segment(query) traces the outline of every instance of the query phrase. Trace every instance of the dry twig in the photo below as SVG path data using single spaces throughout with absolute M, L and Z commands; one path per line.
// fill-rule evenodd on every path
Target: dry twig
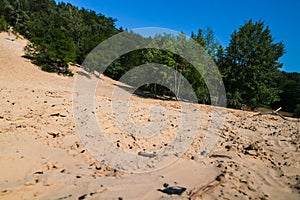
M 248 117 L 252 117 L 262 115 L 269 115 L 267 114 L 273 115 L 277 115 L 281 117 L 283 119 L 288 121 L 299 122 L 299 120 L 292 120 L 285 117 L 281 114 L 278 112 L 283 108 L 281 107 L 277 109 L 278 110 L 267 112 L 261 112 L 253 114 L 250 116 Z
M 221 176 L 223 176 L 223 174 L 222 174 L 218 176 L 217 176 L 215 180 L 204 186 L 198 189 L 193 189 L 195 190 L 191 191 L 191 194 L 189 199 L 192 200 L 196 200 L 201 198 L 203 194 L 212 189 L 221 183 Z

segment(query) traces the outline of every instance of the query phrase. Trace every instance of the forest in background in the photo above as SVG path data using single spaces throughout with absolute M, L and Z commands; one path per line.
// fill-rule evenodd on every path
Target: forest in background
M 276 109 L 281 106 L 285 112 L 293 113 L 293 117 L 300 117 L 300 73 L 290 73 L 279 71 L 283 64 L 279 60 L 285 53 L 283 42 L 275 42 L 270 30 L 262 21 L 255 22 L 250 19 L 233 31 L 229 45 L 224 47 L 216 40 L 212 29 L 208 27 L 192 33 L 190 37 L 205 49 L 208 55 L 214 60 L 220 71 L 225 85 L 228 107 L 236 108 L 247 107 L 251 109 L 262 107 Z M 53 72 L 72 76 L 72 72 L 68 69 L 69 63 L 81 65 L 91 50 L 104 40 L 124 30 L 115 26 L 116 19 L 83 8 L 79 8 L 68 3 L 57 3 L 53 0 L 1 0 L 0 5 L 0 31 L 12 31 L 26 37 L 31 43 L 25 47 L 26 56 L 44 71 Z M 180 56 L 172 52 L 155 49 L 140 49 L 123 55 L 112 63 L 104 73 L 110 77 L 117 80 L 129 70 L 139 65 L 149 63 L 160 63 L 177 70 L 188 80 L 196 94 L 199 103 L 211 104 L 207 87 L 202 77 L 189 62 Z M 168 89 L 158 84 L 149 84 L 139 88 L 155 95 L 177 96 Z M 156 39 L 161 39 L 171 37 L 170 35 L 158 35 Z M 138 40 L 148 40 L 136 34 Z M 184 38 L 185 43 L 191 39 Z

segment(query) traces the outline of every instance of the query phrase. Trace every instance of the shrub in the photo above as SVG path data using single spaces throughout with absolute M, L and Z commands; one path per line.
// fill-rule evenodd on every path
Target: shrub
M 297 104 L 297 105 L 294 111 L 294 117 L 299 118 L 300 118 L 300 104 Z
M 9 26 L 3 15 L 2 15 L 0 19 L 0 32 L 4 31 L 8 31 L 9 27 Z

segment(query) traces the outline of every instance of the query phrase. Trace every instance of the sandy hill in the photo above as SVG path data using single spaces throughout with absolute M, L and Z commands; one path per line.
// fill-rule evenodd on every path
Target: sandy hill
M 5 33 L 0 33 L 0 199 L 190 199 L 300 199 L 300 157 L 299 122 L 286 121 L 279 117 L 270 115 L 254 116 L 249 112 L 226 109 L 226 120 L 221 129 L 211 131 L 219 135 L 219 140 L 211 152 L 203 153 L 201 145 L 206 135 L 210 130 L 207 124 L 211 119 L 211 106 L 197 105 L 201 115 L 201 119 L 190 122 L 200 124 L 195 133 L 195 138 L 184 154 L 178 157 L 175 162 L 161 169 L 145 173 L 130 173 L 108 166 L 100 161 L 82 141 L 77 133 L 73 116 L 72 101 L 74 82 L 79 74 L 72 77 L 65 77 L 44 72 L 23 57 L 23 49 L 27 41 Z M 178 102 L 165 101 L 143 98 L 136 96 L 132 97 L 129 107 L 132 122 L 139 124 L 144 124 L 150 121 L 164 127 L 163 131 L 155 136 L 146 139 L 134 137 L 122 129 L 128 122 L 117 123 L 115 117 L 111 112 L 112 91 L 117 87 L 125 86 L 106 77 L 100 78 L 95 98 L 96 115 L 104 131 L 113 146 L 140 156 L 150 156 L 146 152 L 153 152 L 166 147 L 172 140 L 180 122 L 178 118 L 180 111 Z M 162 124 L 148 114 L 154 104 L 163 107 L 168 115 Z M 164 111 L 158 108 L 157 115 L 162 115 Z M 151 164 L 152 159 L 156 159 L 154 154 L 154 158 L 147 158 Z M 199 158 L 203 154 L 205 158 Z

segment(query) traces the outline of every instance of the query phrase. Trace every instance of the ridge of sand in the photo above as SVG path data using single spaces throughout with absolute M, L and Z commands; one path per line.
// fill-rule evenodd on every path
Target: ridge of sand
M 72 105 L 72 95 L 75 77 L 65 77 L 43 72 L 28 60 L 22 57 L 24 47 L 28 41 L 19 39 L 9 40 L 15 36 L 0 33 L 0 169 L 0 199 L 117 199 L 121 197 L 125 199 L 189 199 L 188 192 L 206 185 L 215 179 L 220 173 L 224 173 L 221 183 L 204 194 L 202 199 L 299 199 L 300 183 L 299 129 L 300 123 L 286 121 L 276 116 L 263 116 L 248 118 L 252 113 L 237 110 L 227 109 L 226 122 L 223 129 L 219 131 L 220 137 L 219 142 L 207 158 L 201 160 L 197 159 L 203 135 L 207 130 L 205 122 L 210 120 L 209 112 L 210 106 L 199 105 L 203 118 L 203 122 L 196 139 L 190 148 L 178 161 L 164 169 L 145 174 L 131 174 L 115 171 L 100 163 L 88 152 L 77 135 L 73 118 Z M 97 116 L 101 119 L 107 133 L 120 134 L 112 137 L 113 145 L 118 145 L 127 150 L 138 151 L 143 148 L 151 150 L 152 146 L 142 141 L 134 141 L 124 138 L 118 143 L 117 138 L 122 137 L 122 133 L 114 123 L 109 113 L 107 106 L 111 100 L 110 92 L 118 84 L 122 84 L 103 76 L 100 81 L 102 91 L 98 91 L 96 98 Z M 142 123 L 148 119 L 149 105 L 160 104 L 176 112 L 178 104 L 173 102 L 133 97 L 132 116 L 135 122 Z M 157 190 L 163 188 L 164 183 L 171 185 L 186 187 L 187 191 L 180 195 L 167 195 Z M 172 127 L 165 132 L 171 135 L 177 121 L 168 119 L 167 123 Z M 150 142 L 159 148 L 163 146 L 163 137 Z

